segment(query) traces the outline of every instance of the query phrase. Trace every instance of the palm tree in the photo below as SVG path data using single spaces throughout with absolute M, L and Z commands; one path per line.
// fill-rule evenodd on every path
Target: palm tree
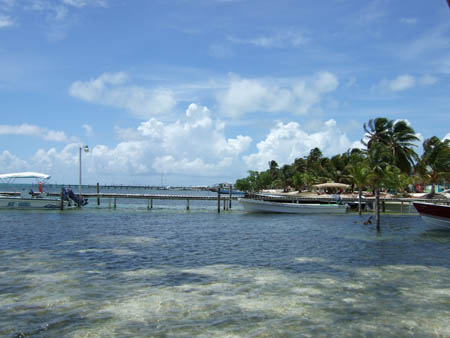
M 376 201 L 375 200 L 376 216 L 376 227 L 378 232 L 381 230 L 380 225 L 380 207 L 379 203 L 380 197 L 380 189 L 383 183 L 386 168 L 389 164 L 389 159 L 391 159 L 391 154 L 388 147 L 384 144 L 380 142 L 381 143 L 372 143 L 371 147 L 367 151 L 367 162 L 370 169 L 369 180 L 371 184 L 375 191 Z
M 411 174 L 411 170 L 416 162 L 418 161 L 418 156 L 412 147 L 416 147 L 414 142 L 420 140 L 415 134 L 414 130 L 406 121 L 398 120 L 392 124 L 388 130 L 388 144 L 394 160 L 394 164 L 404 173 Z
M 400 120 L 395 121 L 384 118 L 377 118 L 369 121 L 368 125 L 364 124 L 364 129 L 367 134 L 362 142 L 369 150 L 373 144 L 382 143 L 388 147 L 391 155 L 390 163 L 398 167 L 404 173 L 410 174 L 415 162 L 418 160 L 418 155 L 413 149 L 416 145 L 412 142 L 420 140 L 415 134 L 414 130 L 406 121 Z
M 370 171 L 368 166 L 366 162 L 361 161 L 349 165 L 345 168 L 348 170 L 349 176 L 353 184 L 357 186 L 358 190 L 358 201 L 359 203 L 358 210 L 360 216 L 362 214 L 361 205 L 362 195 L 362 191 L 363 187 L 369 184 L 370 180 Z
M 438 137 L 434 136 L 423 141 L 423 147 L 424 151 L 416 167 L 418 173 L 428 183 L 432 184 L 432 188 L 429 196 L 432 197 L 435 193 L 435 184 L 439 184 L 441 180 L 450 178 L 450 140 L 441 141 Z
M 365 139 L 360 141 L 369 149 L 371 148 L 373 144 L 382 143 L 387 144 L 388 136 L 388 130 L 391 129 L 391 124 L 394 123 L 386 118 L 378 118 L 369 120 L 368 124 L 364 123 L 363 127 L 366 133 Z
M 367 153 L 369 161 L 369 165 L 372 170 L 373 176 L 373 182 L 376 193 L 376 212 L 377 230 L 380 231 L 379 202 L 379 190 L 382 183 L 385 169 L 388 164 L 397 166 L 402 171 L 410 175 L 414 162 L 418 157 L 412 147 L 415 146 L 413 142 L 419 140 L 412 127 L 409 126 L 407 122 L 400 120 L 395 121 L 384 118 L 370 119 L 368 124 L 364 124 L 364 129 L 366 133 L 365 139 L 361 141 L 367 148 Z

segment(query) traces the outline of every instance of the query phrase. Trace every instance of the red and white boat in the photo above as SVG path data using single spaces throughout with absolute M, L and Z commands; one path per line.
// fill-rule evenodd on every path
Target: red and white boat
M 450 206 L 448 205 L 435 204 L 426 202 L 413 202 L 414 206 L 424 221 L 430 225 L 434 226 L 445 227 L 450 228 Z

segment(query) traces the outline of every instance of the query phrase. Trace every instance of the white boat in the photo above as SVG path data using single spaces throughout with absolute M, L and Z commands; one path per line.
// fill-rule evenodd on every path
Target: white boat
M 277 213 L 285 213 L 308 214 L 334 214 L 345 213 L 348 207 L 346 204 L 330 203 L 323 204 L 315 203 L 305 203 L 287 202 L 271 201 L 259 199 L 245 198 L 238 199 L 246 211 L 250 212 Z
M 3 209 L 61 209 L 61 200 L 57 197 L 53 198 L 49 197 L 46 193 L 41 191 L 42 186 L 40 182 L 39 186 L 40 192 L 36 193 L 32 191 L 24 189 L 22 191 L 11 194 L 7 194 L 6 192 L 0 193 L 0 208 Z M 12 184 L 17 179 L 28 179 L 46 181 L 52 176 L 34 172 L 18 172 L 20 173 L 0 174 L 0 181 L 7 184 Z M 66 208 L 69 204 L 69 202 L 64 200 L 63 203 L 64 203 L 63 207 Z
M 432 226 L 450 228 L 450 205 L 444 205 L 436 204 L 425 202 L 413 202 L 414 206 L 420 215 L 423 220 L 428 224 Z

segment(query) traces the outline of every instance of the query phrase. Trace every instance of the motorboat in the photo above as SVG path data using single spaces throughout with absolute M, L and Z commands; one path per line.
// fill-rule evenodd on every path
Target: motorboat
M 450 205 L 437 204 L 426 202 L 413 202 L 413 204 L 423 220 L 429 225 L 434 226 L 450 228 Z
M 238 200 L 245 210 L 249 212 L 268 213 L 281 213 L 304 214 L 338 214 L 347 212 L 348 205 L 340 203 L 303 203 L 295 201 L 271 200 L 248 198 L 239 198 Z
M 0 208 L 3 209 L 61 209 L 61 201 L 60 197 L 50 197 L 47 193 L 42 190 L 42 181 L 47 181 L 51 177 L 50 175 L 34 172 L 20 172 L 18 173 L 0 174 L 0 181 L 5 184 L 9 185 L 18 179 L 29 179 L 38 181 L 39 192 L 34 192 L 33 190 L 24 188 L 18 192 L 0 192 Z M 69 200 L 63 199 L 63 209 L 69 206 Z

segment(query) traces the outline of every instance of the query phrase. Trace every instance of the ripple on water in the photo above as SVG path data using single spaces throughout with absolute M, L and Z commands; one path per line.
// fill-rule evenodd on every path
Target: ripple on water
M 390 336 L 450 336 L 450 259 L 441 253 L 448 251 L 450 240 L 445 234 L 427 233 L 411 225 L 412 217 L 387 218 L 384 232 L 380 236 L 372 229 L 355 222 L 358 218 L 352 215 L 337 217 L 295 217 L 233 213 L 140 212 L 91 210 L 39 216 L 42 222 L 37 231 L 33 214 L 0 213 L 0 312 L 0 336 L 17 336 L 21 335 L 82 337 L 97 336 L 263 337 L 286 336 Z M 7 217 L 13 217 L 15 221 L 1 222 Z

